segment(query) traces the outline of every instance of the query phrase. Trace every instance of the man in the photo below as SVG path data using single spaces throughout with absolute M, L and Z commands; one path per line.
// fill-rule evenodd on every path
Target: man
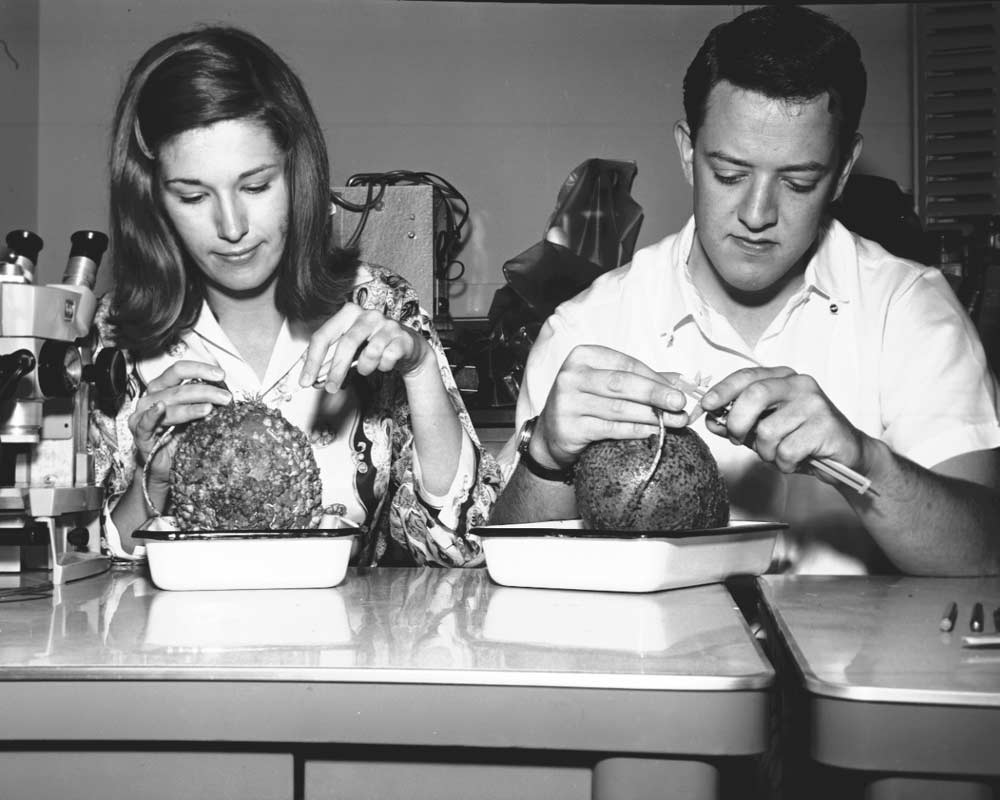
M 732 405 L 725 427 L 709 420 L 694 427 L 708 442 L 729 485 L 733 517 L 787 521 L 791 526 L 776 552 L 784 569 L 801 572 L 844 573 L 895 569 L 918 574 L 1000 573 L 1000 422 L 996 386 L 973 328 L 939 271 L 891 256 L 874 243 L 855 236 L 828 216 L 829 205 L 840 195 L 863 144 L 857 131 L 867 80 L 855 39 L 823 15 L 799 7 L 769 6 L 752 10 L 712 30 L 683 80 L 686 119 L 673 131 L 686 178 L 693 188 L 694 215 L 683 230 L 637 253 L 631 264 L 606 274 L 549 318 L 530 355 L 516 413 L 521 430 L 501 455 L 510 478 L 491 519 L 495 523 L 577 517 L 571 470 L 582 450 L 593 440 L 644 437 L 655 433 L 658 410 L 672 427 L 688 424 L 695 406 L 670 384 L 671 373 L 699 380 L 708 391 L 700 403 L 708 411 Z M 809 457 L 834 459 L 870 478 L 878 494 L 860 494 L 808 466 Z

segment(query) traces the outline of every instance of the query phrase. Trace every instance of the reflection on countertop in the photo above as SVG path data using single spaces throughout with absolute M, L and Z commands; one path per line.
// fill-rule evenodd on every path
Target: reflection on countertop
M 724 586 L 714 585 L 646 594 L 627 594 L 508 588 L 493 584 L 484 569 L 392 568 L 350 569 L 344 582 L 332 589 L 171 592 L 157 590 L 142 567 L 117 567 L 102 575 L 52 588 L 52 595 L 0 606 L 0 680 L 104 679 L 410 681 L 453 683 L 606 686 L 718 690 L 769 687 L 774 676 Z

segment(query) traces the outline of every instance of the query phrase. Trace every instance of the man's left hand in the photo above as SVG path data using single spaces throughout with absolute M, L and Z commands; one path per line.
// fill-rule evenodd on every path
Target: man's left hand
M 749 443 L 763 460 L 773 464 L 784 473 L 808 471 L 802 467 L 808 458 L 830 458 L 865 473 L 865 435 L 853 426 L 833 404 L 811 376 L 799 374 L 787 367 L 756 367 L 738 370 L 713 386 L 700 402 L 706 411 L 722 411 L 732 402 L 724 425 L 707 418 L 706 423 L 709 430 L 738 444 Z M 816 473 L 821 479 L 829 481 L 823 473 Z

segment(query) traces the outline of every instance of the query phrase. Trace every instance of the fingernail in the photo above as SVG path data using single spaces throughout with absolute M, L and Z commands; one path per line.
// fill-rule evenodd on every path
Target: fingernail
M 211 370 L 211 378 L 221 380 L 225 375 L 224 371 L 219 367 L 213 366 Z
M 708 409 L 711 409 L 715 407 L 719 404 L 719 397 L 713 390 L 704 395 L 701 402 L 702 406 Z
M 306 387 L 312 385 L 314 382 L 314 377 L 312 373 L 307 371 L 303 371 L 300 376 L 299 383 L 300 387 Z

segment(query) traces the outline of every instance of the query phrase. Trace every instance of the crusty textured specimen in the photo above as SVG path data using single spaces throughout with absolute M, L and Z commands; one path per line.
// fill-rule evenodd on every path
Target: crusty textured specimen
M 593 443 L 585 449 L 576 466 L 575 481 L 577 504 L 586 527 L 591 529 L 668 531 L 720 527 L 729 523 L 729 504 L 727 487 L 709 448 L 699 435 L 689 428 L 667 430 L 664 437 L 663 453 L 655 474 L 640 496 L 639 492 L 655 457 L 658 439 L 656 435 L 640 440 L 607 440 Z
M 191 423 L 182 433 L 173 459 L 170 478 L 172 512 L 183 530 L 279 530 L 317 527 L 321 516 L 321 481 L 313 450 L 305 434 L 289 422 L 277 411 L 256 400 L 243 400 L 214 410 L 208 417 Z

